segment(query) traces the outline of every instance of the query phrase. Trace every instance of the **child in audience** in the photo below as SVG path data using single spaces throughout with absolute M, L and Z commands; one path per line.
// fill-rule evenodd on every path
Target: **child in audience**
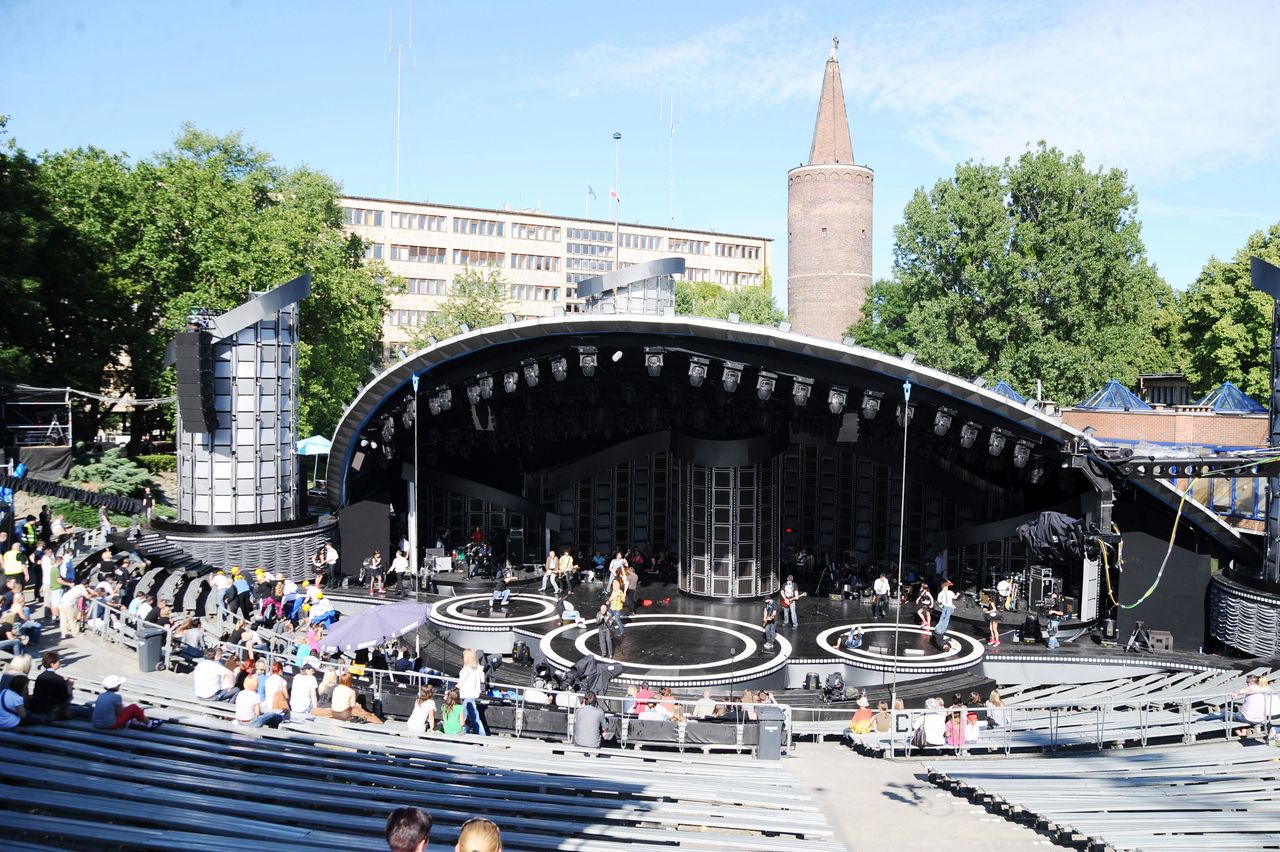
M 126 681 L 124 677 L 117 675 L 109 675 L 103 679 L 103 691 L 95 701 L 92 714 L 92 724 L 97 729 L 119 729 L 127 725 L 152 730 L 164 723 L 160 720 L 147 720 L 143 709 L 137 704 L 124 705 L 119 691 Z

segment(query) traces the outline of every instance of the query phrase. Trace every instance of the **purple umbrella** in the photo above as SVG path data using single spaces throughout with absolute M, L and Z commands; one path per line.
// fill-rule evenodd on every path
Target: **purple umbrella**
M 425 623 L 431 611 L 431 604 L 411 601 L 404 601 L 393 604 L 380 605 L 361 615 L 341 620 L 324 637 L 320 644 L 323 653 L 341 652 L 350 654 L 360 650 L 371 648 L 410 632 Z

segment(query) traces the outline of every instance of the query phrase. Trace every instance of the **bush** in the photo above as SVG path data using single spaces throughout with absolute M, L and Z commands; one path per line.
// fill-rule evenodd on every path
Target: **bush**
M 134 462 L 144 467 L 152 474 L 176 471 L 176 455 L 170 454 L 143 454 L 135 457 Z

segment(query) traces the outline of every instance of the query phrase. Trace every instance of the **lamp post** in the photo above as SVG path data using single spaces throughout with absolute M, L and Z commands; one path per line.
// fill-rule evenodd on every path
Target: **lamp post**
M 896 706 L 896 690 L 898 675 L 899 637 L 902 603 L 901 605 L 905 527 L 905 507 L 907 487 L 906 472 L 908 427 L 912 419 L 910 409 L 911 382 L 907 379 L 903 384 L 904 399 L 902 409 L 902 438 L 903 442 L 901 472 L 901 494 L 899 528 L 899 540 L 897 566 L 897 593 L 899 597 L 899 604 L 895 611 L 893 654 L 894 659 L 891 692 L 891 706 Z
M 615 241 L 614 246 L 615 270 L 620 269 L 620 228 L 619 224 L 620 204 L 619 163 L 621 133 L 616 131 L 611 135 L 615 143 L 615 177 L 613 189 L 615 216 Z

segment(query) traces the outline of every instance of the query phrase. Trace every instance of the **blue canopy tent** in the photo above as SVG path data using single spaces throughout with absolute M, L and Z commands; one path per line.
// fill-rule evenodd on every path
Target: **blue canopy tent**
M 319 457 L 328 455 L 331 448 L 331 440 L 319 435 L 313 435 L 297 442 L 296 451 L 299 456 L 315 456 L 316 460 L 313 472 L 313 479 L 318 479 L 318 471 Z

